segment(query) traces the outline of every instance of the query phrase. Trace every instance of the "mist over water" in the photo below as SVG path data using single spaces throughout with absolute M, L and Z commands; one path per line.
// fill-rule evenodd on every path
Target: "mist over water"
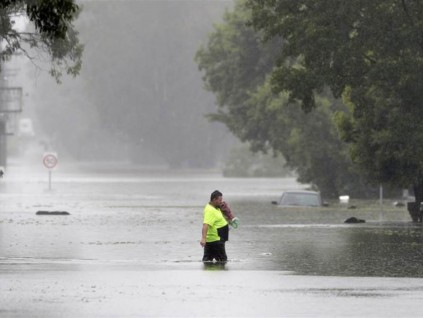
M 230 1 L 80 1 L 82 11 L 75 25 L 84 46 L 83 65 L 78 77 L 63 77 L 60 85 L 46 72 L 47 66 L 41 61 L 30 62 L 19 56 L 3 67 L 13 71 L 18 75 L 8 78 L 7 85 L 22 87 L 24 93 L 22 118 L 32 119 L 34 136 L 10 136 L 9 141 L 9 155 L 30 156 L 29 149 L 35 145 L 42 151 L 57 151 L 62 158 L 80 161 L 126 161 L 138 164 L 159 164 L 174 167 L 213 168 L 219 166 L 236 140 L 222 124 L 210 122 L 205 116 L 217 110 L 215 97 L 205 89 L 198 66 L 194 60 L 196 52 L 205 41 L 214 24 L 220 21 L 225 10 L 232 5 Z M 219 141 L 219 151 L 213 151 L 215 141 Z

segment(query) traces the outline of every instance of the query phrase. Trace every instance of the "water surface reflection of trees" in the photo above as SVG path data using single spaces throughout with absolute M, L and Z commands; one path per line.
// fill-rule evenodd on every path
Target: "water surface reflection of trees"
M 297 233 L 303 235 L 305 239 L 298 239 L 297 243 L 282 247 L 277 261 L 280 262 L 281 269 L 294 271 L 298 274 L 309 275 L 350 276 L 377 276 L 400 277 L 423 277 L 423 269 L 421 265 L 423 260 L 422 246 L 423 241 L 421 228 L 410 226 L 391 227 L 369 228 L 364 227 L 356 228 L 324 229 L 329 234 L 322 236 L 320 232 L 312 229 L 303 229 L 309 233 Z

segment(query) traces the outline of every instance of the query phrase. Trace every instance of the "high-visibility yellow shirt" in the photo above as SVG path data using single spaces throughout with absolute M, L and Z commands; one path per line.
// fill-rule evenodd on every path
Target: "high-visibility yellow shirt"
M 228 224 L 221 211 L 210 204 L 209 203 L 205 206 L 203 214 L 204 216 L 203 224 L 207 224 L 208 226 L 208 230 L 206 238 L 206 242 L 212 242 L 219 241 L 220 239 L 217 229 L 221 228 Z

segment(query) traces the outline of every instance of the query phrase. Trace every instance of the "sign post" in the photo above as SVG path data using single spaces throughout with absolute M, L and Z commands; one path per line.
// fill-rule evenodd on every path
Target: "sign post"
M 49 190 L 51 190 L 51 184 L 52 168 L 53 170 L 56 166 L 58 162 L 57 153 L 45 153 L 43 159 L 43 163 L 46 168 L 48 168 L 49 172 Z

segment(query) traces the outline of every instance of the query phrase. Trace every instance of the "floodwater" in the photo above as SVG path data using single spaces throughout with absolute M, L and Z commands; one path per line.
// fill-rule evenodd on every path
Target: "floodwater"
M 4 179 L 0 181 L 0 317 L 114 317 L 167 316 L 308 317 L 422 317 L 423 309 L 418 305 L 423 299 L 423 227 L 411 223 L 405 208 L 377 212 L 343 207 L 312 209 L 282 209 L 270 204 L 284 189 L 303 188 L 292 179 L 227 179 L 214 172 L 132 168 L 118 165 L 85 165 L 59 167 L 53 171 L 50 186 L 46 169 L 15 164 L 10 166 Z M 200 244 L 202 212 L 211 192 L 218 188 L 240 221 L 240 228 L 231 230 L 227 250 L 229 261 L 225 266 L 204 266 L 201 261 L 202 251 Z M 36 211 L 67 211 L 71 215 L 37 216 Z M 351 216 L 366 219 L 366 223 L 346 225 L 342 222 Z

